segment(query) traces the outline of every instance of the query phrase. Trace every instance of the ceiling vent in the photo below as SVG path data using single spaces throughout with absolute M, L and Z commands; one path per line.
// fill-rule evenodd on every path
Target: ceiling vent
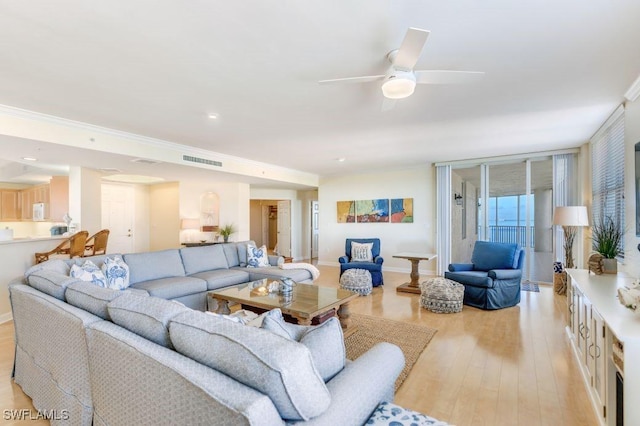
M 195 163 L 211 165 L 212 166 L 222 167 L 222 162 L 191 156 L 187 155 L 183 155 L 183 160 Z
M 100 168 L 98 169 L 100 172 L 107 173 L 119 173 L 123 172 L 119 169 L 115 168 Z
M 137 158 L 130 161 L 132 162 L 142 164 L 154 165 L 157 164 L 161 163 L 161 161 L 152 160 L 148 159 L 141 158 Z

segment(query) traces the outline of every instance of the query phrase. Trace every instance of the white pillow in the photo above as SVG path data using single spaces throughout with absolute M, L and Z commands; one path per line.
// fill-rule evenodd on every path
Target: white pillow
M 251 244 L 247 244 L 247 267 L 253 268 L 268 267 L 270 266 L 266 247 L 267 246 L 263 245 L 259 248 Z
M 373 260 L 372 251 L 373 243 L 365 243 L 351 242 L 351 262 L 372 262 Z
M 70 277 L 78 279 L 82 281 L 90 282 L 101 287 L 107 287 L 107 283 L 106 278 L 103 272 L 90 260 L 86 260 L 81 267 L 74 264 L 71 268 L 70 273 Z
M 107 286 L 109 288 L 119 290 L 126 289 L 129 285 L 129 279 L 130 275 L 128 266 L 120 256 L 116 256 L 112 258 L 106 257 L 101 268 L 106 278 Z

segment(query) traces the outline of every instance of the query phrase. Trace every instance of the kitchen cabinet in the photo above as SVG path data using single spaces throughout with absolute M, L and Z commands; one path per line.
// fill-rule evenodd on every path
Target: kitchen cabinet
M 0 220 L 5 221 L 16 221 L 21 219 L 21 204 L 20 191 L 16 190 L 0 190 Z
M 45 203 L 45 220 L 55 222 L 62 222 L 64 215 L 68 212 L 69 200 L 69 181 L 67 176 L 53 176 L 48 184 L 37 185 L 27 189 L 20 191 L 21 200 L 20 204 L 21 208 L 21 214 L 20 218 L 27 221 L 32 220 L 33 206 L 34 203 Z

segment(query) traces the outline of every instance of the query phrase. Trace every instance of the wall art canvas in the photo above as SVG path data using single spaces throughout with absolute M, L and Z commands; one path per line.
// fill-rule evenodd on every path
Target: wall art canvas
M 356 207 L 357 223 L 372 223 L 389 222 L 389 199 L 377 199 L 375 200 L 360 200 L 356 201 Z
M 337 223 L 355 223 L 355 217 L 356 219 L 355 210 L 355 201 L 337 201 Z
M 391 223 L 413 223 L 413 198 L 402 198 L 400 199 L 391 199 Z

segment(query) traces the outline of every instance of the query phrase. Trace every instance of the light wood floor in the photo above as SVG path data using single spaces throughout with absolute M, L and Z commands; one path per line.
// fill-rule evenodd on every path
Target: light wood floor
M 564 331 L 564 297 L 555 295 L 550 287 L 541 287 L 540 293 L 523 292 L 520 306 L 496 311 L 484 311 L 465 306 L 462 312 L 457 314 L 435 314 L 419 307 L 419 295 L 397 294 L 394 288 L 407 280 L 408 274 L 384 272 L 385 285 L 374 289 L 372 296 L 359 298 L 352 303 L 354 312 L 428 326 L 438 330 L 396 395 L 396 403 L 459 426 L 472 425 L 573 425 L 587 426 L 598 424 Z M 11 322 L 0 325 L 0 410 L 11 409 L 33 408 L 29 398 L 10 379 L 13 357 L 13 326 Z M 336 287 L 339 273 L 336 267 L 320 266 L 321 276 L 315 283 Z M 44 422 L 27 422 L 34 426 Z

